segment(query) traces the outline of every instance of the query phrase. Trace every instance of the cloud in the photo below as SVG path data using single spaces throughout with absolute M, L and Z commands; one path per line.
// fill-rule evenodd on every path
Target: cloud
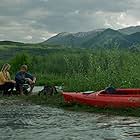
M 28 42 L 41 42 L 55 34 L 61 32 L 72 32 L 87 31 L 96 29 L 101 28 L 106 28 L 110 27 L 116 29 L 133 25 L 140 25 L 140 18 L 139 14 L 140 10 L 140 0 L 1 0 L 0 9 L 0 40 L 10 40 Z
M 23 38 L 26 40 L 32 40 L 33 37 L 31 35 L 29 35 Z

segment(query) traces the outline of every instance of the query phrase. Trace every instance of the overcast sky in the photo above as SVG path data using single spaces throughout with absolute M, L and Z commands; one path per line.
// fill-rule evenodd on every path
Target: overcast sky
M 140 25 L 140 0 L 0 0 L 0 40 L 9 40 L 27 42 L 39 42 L 43 41 L 56 34 L 60 32 L 75 32 L 88 31 L 101 28 L 111 28 L 116 29 L 125 27 L 134 25 L 132 26 Z

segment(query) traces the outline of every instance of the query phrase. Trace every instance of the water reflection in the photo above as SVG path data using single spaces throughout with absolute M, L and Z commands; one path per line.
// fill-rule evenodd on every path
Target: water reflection
M 41 139 L 48 140 L 125 140 L 140 139 L 140 119 L 133 117 L 119 117 L 102 115 L 96 114 L 73 112 L 65 111 L 58 109 L 52 108 L 36 105 L 26 105 L 22 106 L 16 105 L 10 106 L 0 106 L 0 140 L 43 140 Z

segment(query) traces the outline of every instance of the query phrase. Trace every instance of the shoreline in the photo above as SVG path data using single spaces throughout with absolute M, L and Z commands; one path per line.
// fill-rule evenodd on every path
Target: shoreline
M 85 105 L 77 104 L 67 104 L 65 103 L 61 94 L 57 94 L 53 96 L 39 96 L 36 94 L 32 94 L 34 95 L 22 96 L 0 96 L 0 104 L 1 106 L 12 105 L 19 105 L 23 106 L 34 105 L 40 105 L 47 106 L 55 108 L 58 108 L 70 111 L 83 112 L 94 113 L 110 115 L 119 116 L 126 116 L 140 117 L 140 108 L 127 108 L 123 109 L 105 108 L 99 108 Z

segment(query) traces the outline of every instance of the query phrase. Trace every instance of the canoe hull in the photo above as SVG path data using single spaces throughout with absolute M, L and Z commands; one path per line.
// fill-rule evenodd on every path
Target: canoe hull
M 65 92 L 63 93 L 64 101 L 68 103 L 77 103 L 84 104 L 97 107 L 102 107 L 102 108 L 106 107 L 117 108 L 125 108 L 129 107 L 133 108 L 140 107 L 140 89 L 117 89 L 117 93 L 113 94 L 108 94 L 104 92 L 106 91 L 101 91 L 89 94 L 78 93 L 74 92 Z

